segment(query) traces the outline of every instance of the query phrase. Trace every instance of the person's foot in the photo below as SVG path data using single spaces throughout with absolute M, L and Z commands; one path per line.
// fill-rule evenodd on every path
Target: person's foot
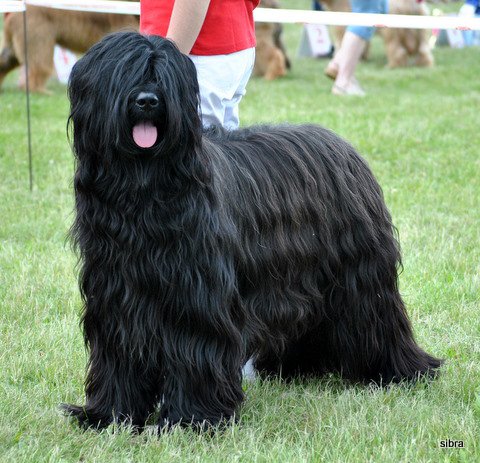
M 339 68 L 338 64 L 332 60 L 328 63 L 328 64 L 324 70 L 324 74 L 331 79 L 334 80 L 338 77 L 337 76 Z
M 337 95 L 365 96 L 365 92 L 360 85 L 358 81 L 355 77 L 352 77 L 348 83 L 344 86 L 339 85 L 335 83 L 332 88 L 332 94 Z

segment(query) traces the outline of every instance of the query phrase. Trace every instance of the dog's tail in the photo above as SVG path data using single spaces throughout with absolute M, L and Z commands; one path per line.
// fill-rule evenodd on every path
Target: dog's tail
M 283 27 L 281 24 L 277 23 L 275 24 L 274 35 L 274 42 L 276 47 L 280 50 L 283 55 L 285 59 L 285 62 L 287 69 L 291 69 L 292 65 L 287 53 L 285 46 L 282 40 Z

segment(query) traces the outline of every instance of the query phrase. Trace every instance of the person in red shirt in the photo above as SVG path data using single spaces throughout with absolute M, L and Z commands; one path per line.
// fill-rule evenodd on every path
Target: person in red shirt
M 260 0 L 141 0 L 140 31 L 145 34 L 162 36 L 173 40 L 182 52 L 189 55 L 196 67 L 200 90 L 202 120 L 203 126 L 220 125 L 231 130 L 239 128 L 238 105 L 245 92 L 246 85 L 252 72 L 255 55 L 255 30 L 253 16 L 253 11 Z

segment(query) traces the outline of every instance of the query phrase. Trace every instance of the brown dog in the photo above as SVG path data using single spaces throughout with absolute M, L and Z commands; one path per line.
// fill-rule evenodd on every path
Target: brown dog
M 273 80 L 279 77 L 286 75 L 287 71 L 291 66 L 290 61 L 287 55 L 281 36 L 283 31 L 281 24 L 275 23 L 256 23 L 255 28 L 256 39 L 257 43 L 254 69 L 253 74 L 256 76 L 262 76 L 267 80 Z M 266 8 L 279 8 L 279 3 L 275 0 L 261 0 L 260 6 Z
M 432 66 L 434 63 L 434 59 L 429 47 L 427 31 L 422 29 L 408 29 L 387 28 L 378 30 L 384 41 L 389 68 L 408 66 L 409 56 L 415 59 L 414 63 L 418 66 Z M 388 11 L 391 14 L 418 15 L 429 15 L 428 10 L 425 4 L 422 0 L 390 0 Z M 322 5 L 329 11 L 350 11 L 350 4 L 349 0 L 321 0 Z M 334 26 L 334 36 L 335 46 L 337 51 L 346 28 L 343 26 Z M 368 52 L 368 47 L 363 56 L 365 59 Z
M 54 46 L 58 44 L 75 52 L 83 53 L 106 34 L 122 29 L 138 29 L 139 22 L 137 17 L 131 15 L 68 11 L 34 6 L 27 6 L 27 20 L 28 44 L 24 40 L 24 28 L 23 13 L 10 13 L 5 16 L 3 45 L 0 54 L 0 87 L 7 73 L 18 67 L 25 64 L 25 48 L 27 44 L 29 86 L 32 92 L 46 93 L 45 85 L 54 68 L 53 60 Z M 25 87 L 24 82 L 21 87 Z
M 434 63 L 434 59 L 429 46 L 427 30 L 421 29 L 394 29 L 386 28 L 381 30 L 381 35 L 384 40 L 388 62 L 388 66 L 391 68 L 407 66 L 410 57 L 414 59 L 414 64 L 418 66 L 424 66 L 431 67 Z M 389 13 L 393 14 L 414 15 L 429 15 L 428 9 L 422 0 L 390 0 L 389 7 Z

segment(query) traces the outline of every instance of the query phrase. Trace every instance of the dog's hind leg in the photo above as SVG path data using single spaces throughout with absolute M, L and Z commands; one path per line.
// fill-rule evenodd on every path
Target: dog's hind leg
M 272 351 L 270 355 L 264 355 L 256 361 L 255 366 L 263 377 L 273 377 L 277 376 L 287 381 L 298 378 L 311 377 L 313 376 L 318 377 L 330 372 L 335 371 L 335 367 L 338 363 L 337 353 L 333 350 L 335 345 L 330 341 L 330 337 L 333 330 L 330 320 L 326 320 L 297 339 L 288 343 L 280 357 Z
M 434 64 L 434 58 L 431 52 L 430 47 L 427 41 L 423 41 L 425 42 L 421 42 L 419 48 L 417 56 L 415 60 L 415 64 L 418 66 L 428 67 L 432 67 Z
M 322 294 L 318 289 L 320 273 L 307 271 L 301 275 L 292 267 L 288 267 L 291 272 L 284 273 L 281 278 L 271 270 L 271 274 L 277 277 L 270 280 L 265 279 L 261 285 L 255 285 L 255 291 L 243 291 L 244 300 L 250 314 L 249 325 L 246 330 L 249 347 L 249 354 L 253 356 L 255 368 L 262 378 L 277 377 L 288 381 L 299 376 L 305 376 L 327 371 L 325 364 L 329 354 L 324 351 L 324 345 L 318 342 L 319 330 L 323 328 L 324 306 Z M 319 263 L 314 258 L 311 263 L 314 267 Z
M 6 76 L 6 75 L 14 69 L 19 66 L 19 62 L 16 57 L 11 48 L 7 46 L 5 46 L 0 53 L 0 89 Z
M 2 49 L 0 53 L 0 89 L 7 74 L 20 65 L 13 48 L 12 39 L 12 26 L 11 22 L 13 18 L 11 16 L 7 16 L 4 25 Z
M 397 269 L 399 258 L 397 244 L 387 227 L 383 230 L 382 245 L 369 246 L 367 234 L 358 223 L 355 232 L 339 238 L 345 245 L 345 249 L 359 237 L 363 242 L 350 247 L 350 255 L 344 255 L 341 273 L 325 298 L 328 318 L 331 322 L 331 331 L 325 341 L 330 343 L 329 349 L 337 358 L 335 369 L 340 371 L 345 378 L 361 381 L 373 381 L 381 384 L 406 380 L 413 380 L 424 375 L 433 376 L 441 361 L 427 354 L 416 344 L 403 302 L 398 290 Z
M 389 68 L 406 67 L 408 63 L 408 54 L 400 39 L 395 34 L 391 40 L 385 42 L 385 49 L 388 63 L 387 65 Z

